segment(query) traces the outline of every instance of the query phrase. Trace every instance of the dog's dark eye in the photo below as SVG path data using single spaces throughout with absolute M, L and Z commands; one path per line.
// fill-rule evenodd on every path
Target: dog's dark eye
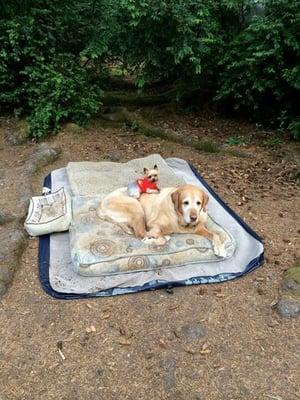
M 185 205 L 189 205 L 189 201 L 184 201 L 183 204 Z
M 201 205 L 201 202 L 199 201 L 198 200 L 196 204 L 198 205 Z

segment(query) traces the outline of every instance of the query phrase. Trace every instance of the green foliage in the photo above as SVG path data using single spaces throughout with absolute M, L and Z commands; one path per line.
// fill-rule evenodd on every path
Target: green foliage
M 89 28 L 85 29 L 84 18 L 82 17 L 83 5 L 75 1 L 62 3 L 57 1 L 27 1 L 22 8 L 18 1 L 3 7 L 3 15 L 0 21 L 0 42 L 1 46 L 0 55 L 0 103 L 2 107 L 20 114 L 28 115 L 30 136 L 39 138 L 50 132 L 56 133 L 62 121 L 67 119 L 82 125 L 99 110 L 101 97 L 101 90 L 94 83 L 94 73 L 80 66 L 80 51 L 84 48 L 88 35 Z
M 274 147 L 278 146 L 282 144 L 282 139 L 280 137 L 276 136 L 273 136 L 269 138 L 265 140 L 264 140 L 263 144 L 266 146 L 270 147 Z
M 253 18 L 251 22 L 228 44 L 226 52 L 220 63 L 221 69 L 218 92 L 216 98 L 222 101 L 225 105 L 250 115 L 252 119 L 265 122 L 282 129 L 287 128 L 289 124 L 299 113 L 300 91 L 300 6 L 299 1 L 281 0 L 265 0 L 264 5 L 264 14 Z
M 231 146 L 235 146 L 243 144 L 245 144 L 245 139 L 243 137 L 239 136 L 232 136 L 230 137 L 226 140 L 226 143 Z
M 291 132 L 295 140 L 300 140 L 300 119 L 299 121 L 298 119 L 292 122 L 291 122 L 288 128 Z
M 201 96 L 189 96 L 188 93 L 207 93 L 223 109 L 238 112 L 257 122 L 272 125 L 280 130 L 290 129 L 295 139 L 300 137 L 299 109 L 300 97 L 300 13 L 299 0 L 127 0 L 14 0 L 0 2 L 0 106 L 29 116 L 30 134 L 38 138 L 49 132 L 56 132 L 62 120 L 70 120 L 80 124 L 84 123 L 97 112 L 101 103 L 101 89 L 108 88 L 109 69 L 116 75 L 128 74 L 133 77 L 139 90 L 151 84 L 167 84 L 171 89 L 169 93 L 178 100 L 187 99 L 185 106 L 195 108 Z M 151 94 L 146 103 L 169 101 L 169 95 Z
M 208 0 L 201 2 L 194 0 L 163 1 L 159 0 L 120 0 L 120 22 L 122 26 L 122 37 L 124 41 L 120 50 L 120 56 L 130 65 L 135 68 L 138 87 L 142 88 L 145 84 L 157 80 L 173 80 L 200 76 L 203 68 L 208 69 L 213 51 L 218 51 L 218 45 L 220 41 L 217 22 L 213 16 L 215 2 Z
M 45 64 L 27 68 L 21 73 L 27 78 L 24 83 L 23 87 L 29 100 L 28 102 L 31 112 L 29 119 L 30 131 L 30 135 L 36 137 L 40 137 L 49 132 L 56 133 L 60 126 L 61 121 L 66 120 L 70 120 L 80 125 L 84 125 L 99 109 L 101 92 L 96 86 L 90 83 L 87 71 L 79 67 L 73 61 L 60 59 L 59 65 Z

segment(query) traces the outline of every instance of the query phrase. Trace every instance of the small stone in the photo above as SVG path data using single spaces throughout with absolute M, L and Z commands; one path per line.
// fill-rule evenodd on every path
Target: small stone
M 199 323 L 194 323 L 190 324 L 187 324 L 181 327 L 181 333 L 188 338 L 193 340 L 203 338 L 206 336 L 206 329 Z
M 119 150 L 114 150 L 110 152 L 107 156 L 108 159 L 113 162 L 117 162 L 120 161 L 122 154 Z
M 285 299 L 281 299 L 277 304 L 277 312 L 283 317 L 291 318 L 294 317 L 298 316 L 300 313 L 300 303 L 297 302 L 293 300 Z
M 97 367 L 96 372 L 98 376 L 102 376 L 104 374 L 105 370 L 102 368 L 98 368 Z
M 175 374 L 176 366 L 176 360 L 172 358 L 166 358 L 160 362 L 160 366 L 164 371 L 164 384 L 166 391 L 170 391 L 175 385 L 176 378 Z

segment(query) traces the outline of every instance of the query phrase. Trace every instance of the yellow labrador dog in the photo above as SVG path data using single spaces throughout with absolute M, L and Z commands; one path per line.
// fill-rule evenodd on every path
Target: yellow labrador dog
M 128 196 L 126 192 L 127 188 L 120 188 L 109 194 L 102 202 L 98 210 L 99 217 L 110 221 L 120 226 L 128 233 L 134 232 L 135 237 L 141 239 L 147 242 L 153 242 L 157 244 L 164 244 L 168 239 L 168 235 L 176 233 L 191 233 L 200 235 L 212 241 L 215 254 L 222 257 L 225 256 L 224 242 L 225 238 L 218 233 L 208 230 L 205 226 L 207 219 L 207 205 L 209 198 L 205 192 L 196 186 L 192 185 L 185 185 L 178 188 L 165 188 L 156 194 L 142 194 L 139 200 Z

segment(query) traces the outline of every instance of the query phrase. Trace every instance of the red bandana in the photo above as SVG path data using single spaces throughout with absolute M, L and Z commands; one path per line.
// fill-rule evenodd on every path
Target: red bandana
M 137 182 L 137 184 L 139 188 L 141 193 L 146 193 L 147 189 L 158 190 L 158 188 L 156 182 L 150 182 L 149 180 L 145 179 L 138 179 Z

